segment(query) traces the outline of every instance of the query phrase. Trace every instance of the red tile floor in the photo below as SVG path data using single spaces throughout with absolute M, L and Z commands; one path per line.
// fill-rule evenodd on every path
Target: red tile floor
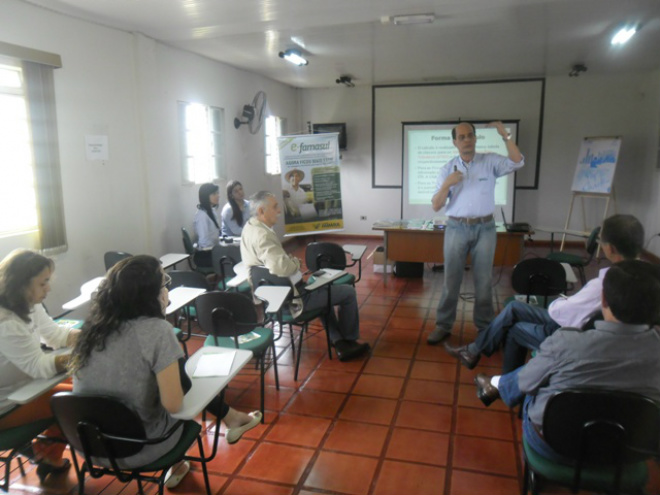
M 477 372 L 496 374 L 501 363 L 499 355 L 483 360 L 473 372 L 461 367 L 440 348 L 426 345 L 426 336 L 434 326 L 434 310 L 441 294 L 442 272 L 432 272 L 427 265 L 423 279 L 398 279 L 390 276 L 386 287 L 380 274 L 375 274 L 369 256 L 379 240 L 333 237 L 333 242 L 367 243 L 362 280 L 357 284 L 362 338 L 373 346 L 371 355 L 347 364 L 328 359 L 325 336 L 317 324 L 311 331 L 317 333 L 305 341 L 299 379 L 293 381 L 293 356 L 286 336 L 278 341 L 280 391 L 275 390 L 271 368 L 267 377 L 266 422 L 244 436 L 239 443 L 229 447 L 221 437 L 218 455 L 209 466 L 213 494 L 334 495 L 438 495 L 519 494 L 521 481 L 520 420 L 499 401 L 486 409 L 477 399 L 472 379 Z M 259 376 L 252 366 L 232 381 L 226 395 L 229 405 L 245 411 L 259 408 Z M 33 469 L 23 479 L 16 468 L 12 474 L 11 493 L 76 494 L 74 472 L 40 486 Z M 471 342 L 476 332 L 471 319 L 471 302 L 461 300 L 452 342 Z M 124 485 L 109 478 L 88 481 L 85 493 L 106 495 L 137 493 L 137 484 Z M 509 282 L 510 269 L 495 268 L 494 279 L 497 306 L 512 293 Z M 203 493 L 203 482 L 199 466 L 193 466 L 193 471 L 172 494 Z M 660 495 L 660 468 L 653 462 L 647 493 Z M 288 248 L 303 259 L 304 247 L 294 244 Z M 467 271 L 463 291 L 471 292 L 471 278 Z M 595 261 L 588 271 L 589 278 L 601 267 Z M 548 493 L 570 493 L 564 489 L 549 487 Z M 525 255 L 545 255 L 538 247 Z M 202 338 L 193 338 L 192 349 L 201 345 Z M 155 493 L 154 486 L 148 486 L 149 493 Z

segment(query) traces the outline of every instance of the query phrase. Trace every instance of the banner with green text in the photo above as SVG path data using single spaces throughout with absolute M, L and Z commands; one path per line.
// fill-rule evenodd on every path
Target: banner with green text
M 278 138 L 282 179 L 282 186 L 284 209 L 285 235 L 295 235 L 342 230 L 343 222 L 338 141 L 338 133 L 325 133 L 308 135 L 286 136 Z

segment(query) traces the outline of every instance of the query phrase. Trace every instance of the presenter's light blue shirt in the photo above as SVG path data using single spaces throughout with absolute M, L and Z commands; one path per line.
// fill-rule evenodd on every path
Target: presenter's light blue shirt
M 454 167 L 464 175 L 463 180 L 450 188 L 447 204 L 445 206 L 445 212 L 447 216 L 458 217 L 480 217 L 493 214 L 495 206 L 495 183 L 497 178 L 512 173 L 524 166 L 524 158 L 518 163 L 514 162 L 507 157 L 493 153 L 476 153 L 471 163 L 466 165 L 458 155 L 440 169 L 436 185 L 436 193 L 450 174 L 454 171 Z

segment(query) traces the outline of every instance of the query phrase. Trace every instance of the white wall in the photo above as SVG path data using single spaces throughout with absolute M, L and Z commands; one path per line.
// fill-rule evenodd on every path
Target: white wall
M 14 0 L 3 0 L 0 4 L 0 41 L 61 54 L 63 67 L 54 72 L 66 223 L 69 251 L 55 257 L 57 272 L 47 304 L 53 313 L 59 312 L 62 303 L 76 296 L 81 283 L 103 273 L 103 252 L 114 249 L 160 256 L 165 252 L 182 252 L 180 227 L 191 225 L 197 198 L 197 187 L 182 186 L 179 158 L 176 107 L 177 100 L 196 101 L 225 108 L 228 177 L 244 181 L 248 194 L 262 188 L 277 188 L 280 178 L 271 179 L 263 171 L 263 133 L 252 136 L 245 127 L 236 132 L 231 123 L 243 105 L 250 102 L 258 89 L 268 92 L 272 110 L 299 126 L 298 92 L 292 88 L 201 57 L 167 47 L 147 38 L 67 17 Z M 109 137 L 110 160 L 105 164 L 87 162 L 84 152 L 85 134 L 103 134 Z M 24 238 L 0 239 L 0 258 L 16 247 L 26 247 Z M 219 185 L 224 192 L 225 181 Z
M 618 212 L 635 214 L 644 223 L 648 236 L 660 232 L 660 171 L 657 167 L 660 105 L 660 72 L 616 75 L 584 75 L 578 78 L 550 77 L 547 81 L 539 190 L 518 190 L 516 198 L 516 221 L 529 221 L 532 225 L 556 227 L 564 226 L 571 197 L 570 190 L 581 140 L 585 136 L 623 136 L 623 145 L 615 178 Z M 352 89 L 347 88 L 304 90 L 302 100 L 303 119 L 318 122 L 346 122 L 349 144 L 342 163 L 342 185 L 346 208 L 346 234 L 370 234 L 372 221 L 383 218 L 400 218 L 400 191 L 396 189 L 372 189 L 371 181 L 371 90 L 359 87 Z M 598 225 L 603 214 L 604 201 L 592 200 L 587 202 L 587 226 Z M 649 250 L 660 255 L 660 239 L 649 243 Z M 574 227 L 581 228 L 581 210 L 577 211 Z M 359 221 L 359 215 L 368 214 L 368 221 Z M 534 166 L 534 157 L 528 157 L 528 166 Z

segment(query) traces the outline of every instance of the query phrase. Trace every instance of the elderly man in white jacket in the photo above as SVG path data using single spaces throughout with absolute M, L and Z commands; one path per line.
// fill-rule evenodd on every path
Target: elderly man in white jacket
M 277 199 L 271 192 L 261 191 L 250 198 L 251 212 L 252 216 L 244 227 L 241 238 L 241 253 L 242 261 L 249 269 L 253 266 L 265 266 L 274 275 L 284 277 L 300 276 L 300 260 L 286 253 L 273 228 L 281 212 Z M 338 319 L 333 309 L 324 320 L 324 324 L 340 360 L 345 361 L 360 356 L 369 350 L 369 344 L 359 342 L 359 316 L 355 288 L 344 285 L 335 285 L 331 291 L 331 305 L 339 306 Z M 303 294 L 302 300 L 305 310 L 311 310 L 323 307 L 327 304 L 327 294 L 324 289 Z M 291 308 L 294 315 L 300 314 L 302 307 Z

